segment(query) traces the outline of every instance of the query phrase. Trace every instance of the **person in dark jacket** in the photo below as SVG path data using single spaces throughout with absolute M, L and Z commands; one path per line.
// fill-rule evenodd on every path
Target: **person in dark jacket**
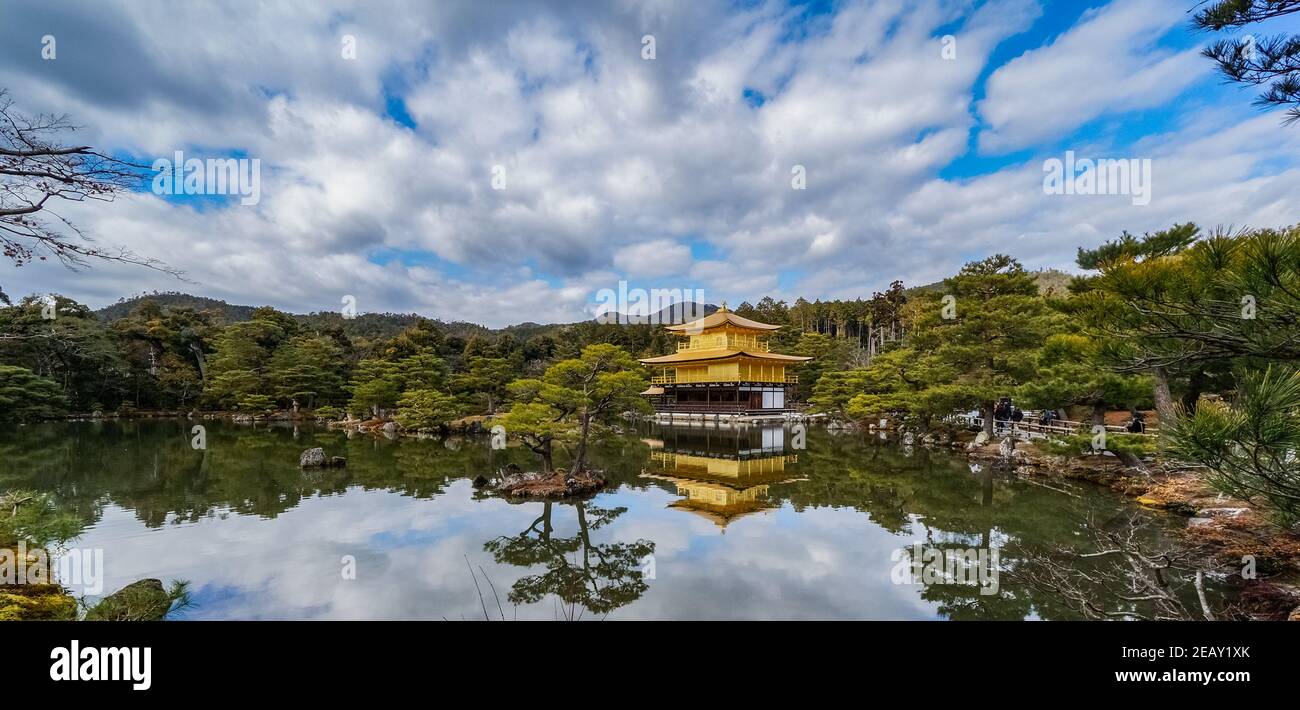
M 1011 400 L 1005 397 L 999 400 L 995 406 L 994 411 L 994 417 L 996 424 L 996 429 L 999 431 L 1005 428 L 1005 422 L 1010 420 L 1012 413 Z
M 1132 417 L 1126 429 L 1131 433 L 1145 433 L 1145 415 L 1135 408 L 1130 411 Z

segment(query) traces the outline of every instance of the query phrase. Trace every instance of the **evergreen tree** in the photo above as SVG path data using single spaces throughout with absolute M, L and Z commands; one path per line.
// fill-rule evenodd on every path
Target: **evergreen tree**
M 1199 408 L 1195 413 L 1177 418 L 1165 436 L 1169 451 L 1175 458 L 1208 467 L 1212 486 L 1227 494 L 1262 503 L 1283 526 L 1291 526 L 1300 522 L 1300 464 L 1295 455 L 1300 448 L 1300 374 L 1286 366 L 1271 366 L 1263 371 L 1253 371 L 1243 377 L 1239 401 L 1231 405 L 1216 401 Z
M 458 417 L 459 407 L 455 398 L 445 393 L 430 389 L 415 389 L 404 392 L 398 400 L 395 420 L 404 428 L 410 430 L 421 430 L 438 429 Z
M 577 447 L 570 473 L 575 475 L 585 470 L 588 444 L 593 425 L 609 421 L 627 411 L 647 412 L 648 406 L 639 395 L 646 383 L 641 365 L 625 351 L 613 345 L 601 344 L 585 347 L 580 357 L 561 361 L 548 368 L 540 380 L 520 380 L 511 384 L 510 393 L 523 404 L 539 403 L 550 408 L 560 422 L 570 422 L 576 430 Z M 508 433 L 523 435 L 511 430 L 507 424 Z M 531 416 L 538 413 L 527 409 Z
M 0 420 L 19 421 L 53 417 L 62 414 L 65 410 L 65 399 L 57 383 L 48 378 L 40 376 L 25 368 L 8 365 L 0 365 Z
M 1204 55 L 1218 64 L 1222 73 L 1229 81 L 1247 85 L 1268 87 L 1254 102 L 1261 107 L 1287 107 L 1285 123 L 1292 123 L 1300 119 L 1300 36 L 1279 34 L 1259 37 L 1252 35 L 1217 40 L 1201 51 Z M 1214 0 L 1196 14 L 1193 23 L 1196 28 L 1211 31 L 1236 30 L 1268 20 L 1300 12 L 1300 0 Z
M 5 336 L 0 342 L 0 362 L 25 368 L 58 384 L 71 408 L 82 411 L 105 407 L 115 408 L 123 401 L 129 379 L 127 366 L 119 340 L 86 306 L 61 296 L 43 297 L 29 296 L 13 307 L 0 309 L 0 330 Z
M 319 404 L 341 403 L 343 397 L 342 350 L 333 339 L 325 336 L 311 336 L 301 335 L 291 338 L 274 351 L 269 363 L 269 380 L 273 397 L 281 403 L 295 402 L 313 409 Z
M 500 358 L 490 358 L 476 356 L 468 358 L 465 371 L 454 375 L 451 380 L 452 390 L 463 395 L 470 395 L 483 399 L 486 413 L 494 415 L 497 405 L 505 395 L 507 384 L 517 375 L 517 370 L 508 359 Z
M 1174 393 L 1181 391 L 1183 409 L 1193 411 L 1202 392 L 1230 388 L 1233 368 L 1300 358 L 1300 324 L 1292 317 L 1300 306 L 1300 228 L 1248 230 L 1204 234 L 1190 222 L 1138 238 L 1127 233 L 1095 250 L 1080 250 L 1078 265 L 1098 272 L 1071 284 L 1076 295 L 1068 305 L 1090 335 L 1102 339 L 1104 356 L 1128 372 L 1148 372 L 1153 376 L 1155 404 L 1164 423 L 1174 417 Z
M 966 264 L 957 275 L 944 281 L 944 293 L 933 293 L 916 303 L 915 323 L 907 343 L 928 361 L 930 370 L 943 376 L 925 378 L 930 387 L 942 388 L 932 393 L 936 400 L 959 409 L 978 404 L 984 415 L 986 432 L 993 434 L 993 405 L 999 397 L 1012 395 L 1017 387 L 1031 380 L 1037 373 L 1037 352 L 1051 332 L 1060 328 L 1059 319 L 1040 296 L 1035 281 L 1016 260 L 1003 254 Z
M 1101 355 L 1101 349 L 1096 340 L 1077 334 L 1057 333 L 1048 337 L 1044 346 L 1037 355 L 1039 368 L 1036 377 L 1017 388 L 1017 398 L 1030 407 L 1055 410 L 1072 405 L 1086 405 L 1092 408 L 1091 420 L 1094 425 L 1103 425 L 1105 412 L 1112 407 L 1127 408 L 1149 405 L 1152 400 L 1152 383 L 1150 377 L 1120 373 L 1113 370 Z

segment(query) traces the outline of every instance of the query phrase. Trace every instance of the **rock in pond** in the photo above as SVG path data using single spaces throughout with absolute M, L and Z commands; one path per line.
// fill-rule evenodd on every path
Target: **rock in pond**
M 300 457 L 299 464 L 300 468 L 306 468 L 321 467 L 326 464 L 326 460 L 323 448 L 317 447 L 303 451 Z
M 146 578 L 130 584 L 105 598 L 87 613 L 86 620 L 109 621 L 155 621 L 162 620 L 171 608 L 173 600 L 163 587 L 161 580 L 154 578 Z

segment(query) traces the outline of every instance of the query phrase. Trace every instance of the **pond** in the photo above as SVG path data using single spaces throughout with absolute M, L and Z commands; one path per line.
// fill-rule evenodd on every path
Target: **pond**
M 1065 549 L 1085 546 L 1084 522 L 1150 515 L 1149 536 L 1163 537 L 1180 521 L 1141 510 L 1124 497 L 1094 485 L 1027 481 L 973 465 L 953 453 L 885 444 L 867 435 L 798 427 L 690 428 L 649 425 L 604 439 L 593 451 L 593 464 L 607 471 L 609 487 L 589 500 L 550 503 L 509 501 L 475 488 L 472 479 L 513 462 L 527 470 L 537 467 L 529 451 L 516 446 L 493 451 L 489 438 L 391 439 L 288 424 L 237 425 L 218 421 L 142 420 L 35 424 L 0 432 L 0 489 L 22 488 L 50 492 L 86 526 L 69 548 L 104 551 L 104 594 L 145 577 L 189 580 L 194 603 L 180 619 L 1067 619 L 1078 616 L 1057 597 L 1023 584 L 1011 573 L 978 578 L 969 564 L 958 577 L 914 576 L 927 549 L 970 550 L 976 565 L 1022 573 Z M 298 453 L 314 445 L 348 459 L 346 468 L 301 471 Z M 191 426 L 206 426 L 206 449 L 191 446 Z M 1113 592 L 1096 588 L 1098 600 Z

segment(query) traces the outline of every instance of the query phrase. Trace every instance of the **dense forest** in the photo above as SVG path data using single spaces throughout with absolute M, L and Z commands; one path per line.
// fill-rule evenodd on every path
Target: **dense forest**
M 588 345 L 610 344 L 637 356 L 663 355 L 674 348 L 677 340 L 658 325 L 585 322 L 555 325 L 522 324 L 495 330 L 468 323 L 447 323 L 415 314 L 369 313 L 346 318 L 339 313 L 288 314 L 270 307 L 243 306 L 181 293 L 157 293 L 126 299 L 96 312 L 66 297 L 32 295 L 0 309 L 0 376 L 7 405 L 2 416 L 19 420 L 98 411 L 203 409 L 260 412 L 277 409 L 351 408 L 356 414 L 394 409 L 402 391 L 432 388 L 452 398 L 458 414 L 485 414 L 497 409 L 511 380 L 543 373 L 550 364 L 577 357 Z M 831 363 L 850 364 L 902 336 L 901 307 L 908 299 L 898 281 L 885 293 L 858 301 L 797 301 L 793 306 L 768 298 L 738 306 L 737 313 L 787 327 L 772 342 L 777 349 L 831 357 Z

